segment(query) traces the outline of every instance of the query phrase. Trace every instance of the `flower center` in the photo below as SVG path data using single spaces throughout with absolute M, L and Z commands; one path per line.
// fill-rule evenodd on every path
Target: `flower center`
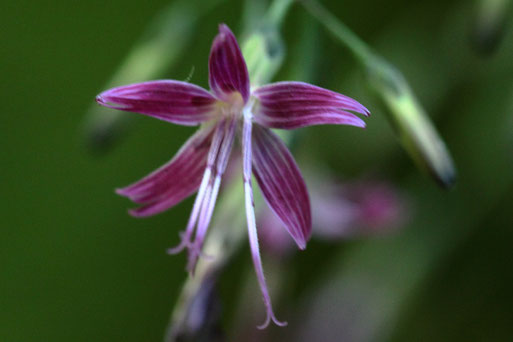
M 226 96 L 224 100 L 218 100 L 217 105 L 221 117 L 226 118 L 233 118 L 242 116 L 243 109 L 245 104 L 241 94 L 235 91 Z

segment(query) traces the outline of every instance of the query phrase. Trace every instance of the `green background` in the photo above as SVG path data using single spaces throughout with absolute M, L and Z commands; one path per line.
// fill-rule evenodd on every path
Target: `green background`
M 355 278 L 359 288 L 369 288 L 365 301 L 357 302 L 355 312 L 372 314 L 359 320 L 367 334 L 346 337 L 347 341 L 501 341 L 511 340 L 512 304 L 513 210 L 513 137 L 513 29 L 506 24 L 504 39 L 493 56 L 483 57 L 471 49 L 469 37 L 476 12 L 473 1 L 428 1 L 324 1 L 327 7 L 376 50 L 400 68 L 446 140 L 460 175 L 455 190 L 443 191 L 415 168 L 396 140 L 381 107 L 366 88 L 360 71 L 348 52 L 297 5 L 291 11 L 282 30 L 288 55 L 276 80 L 295 78 L 355 96 L 373 112 L 365 131 L 333 126 L 302 129 L 296 151 L 300 167 L 310 154 L 346 180 L 373 173 L 394 183 L 410 200 L 411 220 L 398 232 L 390 236 L 329 244 L 315 243 L 291 262 L 290 294 L 278 311 L 290 321 L 285 331 L 272 327 L 257 340 L 283 335 L 298 341 L 312 333 L 319 341 L 336 341 L 337 335 L 329 335 L 338 320 L 320 320 L 328 325 L 302 324 L 305 316 L 291 313 L 326 308 L 318 297 L 324 283 L 334 284 L 333 304 Z M 167 256 L 165 250 L 178 242 L 178 231 L 184 227 L 192 203 L 190 199 L 162 215 L 142 220 L 127 216 L 128 201 L 114 194 L 114 188 L 128 184 L 167 161 L 194 130 L 138 116 L 128 135 L 106 153 L 92 153 L 84 141 L 83 128 L 86 111 L 155 15 L 167 5 L 168 1 L 18 1 L 3 1 L 0 13 L 0 152 L 1 215 L 0 224 L 0 341 L 160 341 L 185 275 L 185 256 Z M 225 22 L 239 35 L 242 30 L 240 1 L 225 1 L 199 22 L 183 56 L 163 77 L 184 80 L 195 67 L 191 82 L 207 87 L 207 55 L 219 22 Z M 249 254 L 245 249 L 223 278 L 222 296 L 227 316 L 222 320 L 225 331 L 233 331 L 237 295 L 233 297 L 246 273 L 252 278 Z M 300 43 L 312 36 L 310 47 Z

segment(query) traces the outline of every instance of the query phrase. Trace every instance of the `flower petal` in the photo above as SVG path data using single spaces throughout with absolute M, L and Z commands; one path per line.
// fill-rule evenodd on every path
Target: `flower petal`
M 272 128 L 291 129 L 307 126 L 323 124 L 342 124 L 360 127 L 365 127 L 364 121 L 348 111 L 352 111 L 358 113 L 368 116 L 369 112 L 365 107 L 356 101 L 344 95 L 322 88 L 310 84 L 299 82 L 279 82 L 260 87 L 252 93 L 260 102 L 260 105 L 255 112 L 255 121 L 264 126 Z
M 206 90 L 198 86 L 185 82 L 170 80 L 158 80 L 128 85 L 110 89 L 97 96 L 96 101 L 100 104 L 107 107 L 120 110 L 135 112 L 151 116 L 159 119 L 177 124 L 191 126 L 200 124 L 211 119 L 215 105 L 216 99 Z
M 249 239 L 251 252 L 256 274 L 266 309 L 266 320 L 257 328 L 262 329 L 267 327 L 271 320 L 279 326 L 284 326 L 288 323 L 280 321 L 276 318 L 273 310 L 271 300 L 263 271 L 262 261 L 261 260 L 258 239 L 255 219 L 253 194 L 251 178 L 252 170 L 252 120 L 251 116 L 245 116 L 243 126 L 242 140 L 243 156 L 243 174 L 245 197 L 245 205 Z
M 144 204 L 144 206 L 130 211 L 133 216 L 150 216 L 161 212 L 177 204 L 189 196 L 197 190 L 200 185 L 205 168 L 207 164 L 207 157 L 213 133 L 213 127 L 199 129 L 182 147 L 171 161 L 134 184 L 124 188 L 115 190 L 119 194 L 128 197 L 133 201 L 140 204 Z
M 249 97 L 249 81 L 248 70 L 235 36 L 224 23 L 219 26 L 219 33 L 214 39 L 209 58 L 209 85 L 212 90 L 220 99 L 227 100 L 230 94 L 236 91 L 240 93 L 245 103 Z
M 253 172 L 260 186 L 263 195 L 270 207 L 280 219 L 299 247 L 303 250 L 311 233 L 312 225 L 310 203 L 306 186 L 301 174 L 292 156 L 282 141 L 272 132 L 268 129 L 255 125 L 253 131 Z

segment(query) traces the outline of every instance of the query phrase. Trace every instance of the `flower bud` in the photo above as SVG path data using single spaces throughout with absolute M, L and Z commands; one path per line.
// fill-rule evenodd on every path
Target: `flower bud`
M 396 68 L 373 52 L 370 47 L 357 36 L 340 20 L 317 1 L 313 0 L 302 0 L 303 5 L 314 16 L 345 46 L 349 49 L 365 72 L 370 86 L 386 106 L 388 110 L 386 114 L 403 146 L 421 169 L 425 170 L 434 177 L 437 182 L 447 189 L 455 183 L 456 172 L 450 155 L 444 143 L 403 76 Z
M 442 139 L 401 73 L 389 63 L 377 56 L 372 56 L 365 61 L 367 79 L 370 86 L 385 105 L 387 109 L 386 113 L 389 121 L 393 126 L 400 141 L 411 157 L 420 168 L 428 172 L 442 187 L 449 188 L 453 186 L 456 178 L 456 171 L 451 157 Z

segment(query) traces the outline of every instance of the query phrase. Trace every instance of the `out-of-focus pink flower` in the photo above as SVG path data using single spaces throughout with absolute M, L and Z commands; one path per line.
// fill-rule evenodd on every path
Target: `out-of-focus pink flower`
M 331 179 L 311 179 L 317 186 L 311 188 L 313 230 L 312 237 L 331 241 L 339 239 L 345 239 L 384 234 L 399 227 L 406 217 L 405 200 L 393 186 L 385 182 L 375 181 L 363 181 L 351 182 L 344 185 L 338 184 Z M 293 245 L 291 239 L 278 227 L 281 223 L 271 214 L 267 208 L 263 208 L 259 214 L 261 239 L 263 247 L 277 255 L 284 256 L 292 252 Z
M 189 253 L 188 269 L 192 272 L 196 265 L 213 212 L 220 186 L 231 152 L 233 143 L 237 134 L 241 139 L 245 203 L 249 238 L 253 261 L 267 311 L 267 318 L 261 328 L 266 327 L 272 319 L 277 325 L 284 325 L 274 315 L 262 268 L 255 221 L 251 175 L 255 176 L 267 203 L 300 249 L 304 249 L 312 231 L 310 203 L 305 183 L 295 161 L 285 145 L 270 128 L 290 129 L 321 124 L 340 124 L 364 127 L 365 123 L 350 111 L 369 116 L 369 111 L 357 101 L 343 95 L 309 84 L 298 82 L 280 82 L 262 86 L 251 91 L 247 67 L 235 37 L 228 27 L 222 23 L 212 45 L 209 60 L 209 78 L 210 92 L 198 86 L 185 82 L 170 80 L 151 81 L 114 88 L 97 95 L 97 102 L 104 106 L 120 110 L 136 112 L 177 124 L 189 126 L 201 125 L 200 129 L 190 138 L 170 162 L 134 184 L 116 191 L 142 206 L 129 212 L 138 217 L 154 215 L 172 207 L 198 190 L 197 195 L 189 221 L 179 246 L 169 251 L 175 253 L 187 248 Z
M 343 235 L 346 236 L 377 234 L 385 233 L 401 224 L 406 216 L 404 199 L 400 195 L 397 189 L 388 183 L 376 181 L 359 181 L 361 182 L 352 183 L 345 185 L 341 190 L 341 195 L 356 207 L 354 213 L 354 226 L 348 228 Z

